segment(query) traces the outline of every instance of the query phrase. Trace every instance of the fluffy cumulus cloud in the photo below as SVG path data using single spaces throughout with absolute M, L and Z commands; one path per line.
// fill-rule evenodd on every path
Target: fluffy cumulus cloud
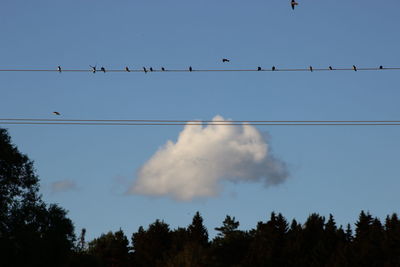
M 74 181 L 66 179 L 67 180 L 62 180 L 54 182 L 50 185 L 51 189 L 51 193 L 58 193 L 63 192 L 76 190 L 77 188 L 76 184 Z
M 219 125 L 195 126 L 186 125 L 176 142 L 169 141 L 161 148 L 139 169 L 137 178 L 130 188 L 129 193 L 157 196 L 169 196 L 178 200 L 188 201 L 194 198 L 214 196 L 221 192 L 222 181 L 226 180 L 234 182 L 261 182 L 268 186 L 282 183 L 287 178 L 288 174 L 285 163 L 272 156 L 265 138 L 254 126 L 244 124 L 240 126 L 223 126 Z M 225 120 L 221 116 L 216 116 L 213 120 Z

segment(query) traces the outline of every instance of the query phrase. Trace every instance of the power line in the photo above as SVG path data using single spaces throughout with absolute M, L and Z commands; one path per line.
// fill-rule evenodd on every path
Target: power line
M 143 122 L 154 123 L 154 122 L 161 123 L 251 123 L 314 123 L 400 123 L 400 120 L 177 120 L 155 119 L 58 119 L 36 118 L 0 118 L 0 121 L 24 121 L 47 122 L 137 122 L 139 123 Z
M 8 119 L 10 118 L 2 119 L 0 117 L 0 124 L 11 125 L 76 125 L 99 126 L 188 126 L 207 126 L 211 125 L 222 126 L 241 126 L 245 125 L 260 126 L 400 126 L 400 121 L 381 120 L 379 121 L 348 121 L 342 120 L 318 121 L 314 120 L 304 121 L 297 120 L 289 121 L 254 121 L 243 121 L 203 120 L 96 120 L 66 119 Z
M 241 126 L 245 125 L 258 126 L 400 126 L 400 123 L 361 123 L 357 124 L 353 123 L 291 123 L 261 123 L 245 124 L 223 123 L 211 123 L 207 124 L 197 123 L 187 123 L 189 124 L 181 123 L 86 123 L 70 122 L 72 123 L 64 122 L 4 122 L 0 122 L 0 124 L 11 125 L 68 125 L 107 126 L 197 126 L 207 126 L 211 125 L 222 126 Z
M 162 69 L 127 69 L 103 69 L 105 70 L 97 69 L 96 70 L 90 69 L 25 69 L 0 69 L 0 72 L 60 72 L 58 73 L 67 72 L 90 72 L 94 73 L 101 72 L 107 73 L 108 72 L 141 73 L 162 72 L 166 73 L 179 72 L 300 72 L 337 71 L 371 71 L 394 70 L 400 70 L 400 67 L 385 67 L 381 66 L 375 67 L 355 67 L 355 66 L 348 68 L 334 68 L 330 66 L 326 68 L 314 68 L 310 66 L 306 68 L 278 68 L 273 66 L 272 68 L 264 68 L 260 67 L 248 69 L 199 69 L 193 68 L 190 71 L 189 67 L 186 69 L 167 69 L 163 67 Z

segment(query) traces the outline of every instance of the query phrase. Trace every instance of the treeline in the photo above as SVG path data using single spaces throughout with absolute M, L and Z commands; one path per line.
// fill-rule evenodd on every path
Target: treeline
M 197 266 L 400 266 L 400 221 L 396 214 L 387 217 L 384 224 L 377 218 L 373 218 L 369 213 L 361 211 L 353 234 L 349 224 L 345 229 L 337 226 L 332 214 L 327 219 L 317 214 L 311 214 L 303 225 L 294 220 L 289 223 L 281 214 L 272 213 L 268 221 L 258 222 L 255 228 L 248 231 L 238 230 L 239 224 L 235 217 L 227 216 L 220 227 L 214 229 L 219 233 L 210 241 L 201 216 L 197 211 L 189 227 L 184 228 L 170 229 L 169 225 L 163 221 L 157 220 L 145 229 L 141 227 L 134 233 L 129 240 L 122 230 L 106 233 L 86 244 L 84 240 L 84 232 L 80 235 L 79 250 L 75 251 L 73 265 L 78 266 Z
M 215 228 L 218 234 L 214 238 L 210 239 L 202 217 L 198 211 L 189 226 L 173 229 L 164 221 L 157 220 L 146 228 L 141 227 L 128 238 L 122 230 L 107 233 L 87 243 L 85 239 L 86 230 L 82 229 L 79 238 L 75 235 L 72 221 L 67 217 L 66 211 L 57 205 L 44 203 L 39 193 L 39 180 L 34 171 L 33 162 L 13 145 L 7 131 L 0 128 L 0 266 L 5 267 L 48 267 L 81 267 L 141 267 L 164 266 L 168 267 L 235 266 L 400 266 L 400 221 L 396 214 L 389 215 L 383 223 L 368 213 L 361 211 L 353 233 L 350 224 L 344 229 L 336 224 L 332 214 L 327 219 L 317 214 L 311 214 L 303 224 L 293 220 L 289 222 L 280 214 L 272 213 L 269 219 L 263 222 L 258 222 L 254 229 L 244 231 L 239 229 L 239 222 L 233 217 L 227 216 L 220 227 Z

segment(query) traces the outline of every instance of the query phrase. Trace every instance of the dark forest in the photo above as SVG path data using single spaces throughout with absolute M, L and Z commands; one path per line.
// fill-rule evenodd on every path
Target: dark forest
M 146 227 L 141 227 L 134 233 L 128 236 L 121 230 L 104 234 L 90 242 L 85 239 L 86 229 L 76 230 L 64 209 L 58 205 L 44 203 L 39 193 L 39 179 L 35 173 L 33 162 L 13 145 L 7 131 L 0 128 L 0 266 L 108 266 L 112 267 L 133 266 L 320 266 L 400 266 L 400 220 L 395 213 L 388 215 L 383 221 L 362 210 L 354 227 L 349 224 L 343 227 L 337 225 L 333 215 L 326 218 L 316 213 L 310 214 L 306 221 L 302 223 L 295 220 L 289 221 L 280 213 L 272 213 L 265 221 L 255 222 L 255 228 L 248 230 L 239 230 L 240 222 L 233 216 L 227 215 L 219 227 L 214 228 L 218 233 L 214 238 L 210 239 L 201 214 L 197 212 L 188 226 L 171 229 L 167 222 L 158 220 Z

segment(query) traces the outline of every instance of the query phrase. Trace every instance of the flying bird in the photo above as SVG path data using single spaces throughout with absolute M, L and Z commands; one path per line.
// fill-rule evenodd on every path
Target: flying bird
M 160 68 L 162 69 L 160 70 L 165 71 L 165 68 L 163 67 Z
M 192 69 L 193 70 L 191 66 L 189 68 L 190 73 L 191 71 L 192 73 Z
M 61 66 L 58 66 L 57 68 L 58 72 L 60 72 L 61 74 L 62 68 L 61 70 Z
M 291 6 L 294 11 L 296 5 L 298 5 L 298 4 L 295 0 L 291 0 Z
M 230 62 L 230 60 L 225 58 L 223 58 L 222 61 L 222 62 L 226 63 L 224 62 Z
M 146 74 L 147 73 L 147 69 L 144 67 L 143 66 L 143 70 Z
M 274 66 L 272 66 L 272 71 L 275 71 L 276 69 L 276 67 Z
M 88 65 L 92 68 L 92 72 L 95 73 L 96 73 L 96 66 L 94 66 Z
M 101 72 L 102 70 L 105 74 L 106 71 L 104 67 L 101 67 Z
M 55 111 L 51 113 L 55 114 L 54 115 L 60 116 L 61 114 L 59 112 Z
M 130 72 L 129 68 L 126 66 L 125 69 L 125 71 Z
M 353 70 L 356 71 L 357 71 L 357 68 L 354 64 L 353 66 Z
M 257 71 L 261 71 L 263 69 L 260 67 L 261 66 L 257 67 Z
M 332 66 L 329 66 L 329 70 L 333 70 Z
M 313 68 L 314 67 L 310 66 L 309 69 L 312 73 L 313 72 Z

